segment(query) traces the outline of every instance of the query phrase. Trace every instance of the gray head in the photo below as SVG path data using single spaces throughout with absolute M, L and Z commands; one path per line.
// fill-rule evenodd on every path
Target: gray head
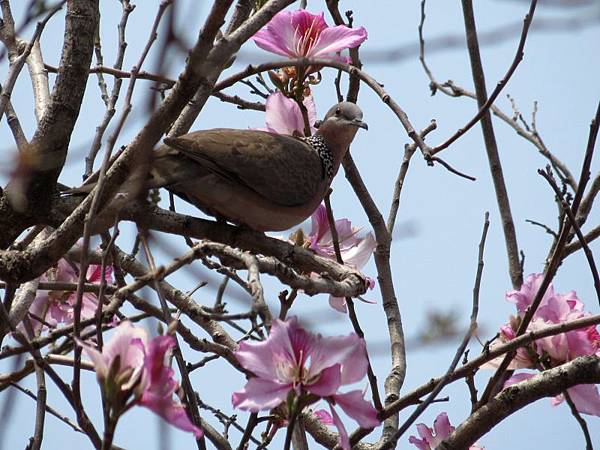
M 362 111 L 356 104 L 349 102 L 340 102 L 329 109 L 323 121 L 318 121 L 315 126 L 319 127 L 326 123 L 331 126 L 336 127 L 344 127 L 349 125 L 353 128 L 362 128 L 368 131 L 368 127 L 366 123 L 362 121 L 363 115 Z

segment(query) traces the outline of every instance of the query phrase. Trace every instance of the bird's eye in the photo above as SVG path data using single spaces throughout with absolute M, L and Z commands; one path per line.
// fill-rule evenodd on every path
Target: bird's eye
M 338 116 L 341 114 L 341 109 L 339 108 L 337 108 L 335 112 L 335 115 Z

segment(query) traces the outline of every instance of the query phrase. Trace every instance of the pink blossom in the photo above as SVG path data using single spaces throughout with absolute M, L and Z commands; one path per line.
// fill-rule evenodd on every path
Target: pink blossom
M 338 219 L 335 222 L 342 259 L 344 263 L 360 271 L 365 266 L 372 254 L 377 244 L 372 233 L 368 233 L 362 237 L 357 236 L 362 229 L 354 227 L 348 219 Z M 331 259 L 336 260 L 331 230 L 327 216 L 326 208 L 322 203 L 311 216 L 311 231 L 308 237 L 310 244 L 310 248 L 320 255 Z M 335 309 L 341 312 L 347 312 L 345 298 L 330 296 L 329 301 L 330 305 Z M 368 287 L 373 290 L 375 283 L 373 279 L 368 278 Z
M 366 356 L 365 342 L 354 333 L 347 336 L 331 337 L 323 337 L 319 334 L 310 333 L 300 327 L 296 318 L 292 317 L 285 321 L 277 320 L 273 322 L 268 339 L 262 342 L 242 342 L 234 355 L 244 368 L 254 373 L 255 377 L 250 378 L 243 390 L 233 393 L 232 402 L 235 407 L 254 412 L 272 409 L 287 401 L 290 395 L 294 395 L 302 402 L 313 401 L 312 396 L 325 399 L 330 405 L 332 418 L 340 433 L 342 449 L 346 450 L 350 448 L 346 431 L 333 406 L 338 405 L 364 428 L 372 428 L 378 426 L 377 412 L 370 403 L 364 400 L 361 390 L 338 393 L 340 386 L 357 382 L 365 377 L 368 364 Z
M 314 15 L 304 10 L 283 11 L 275 15 L 270 22 L 253 36 L 255 43 L 261 48 L 270 52 L 287 57 L 294 58 L 306 57 L 311 58 L 336 58 L 336 53 L 342 50 L 356 47 L 367 39 L 367 32 L 363 27 L 357 28 L 349 28 L 343 25 L 329 27 L 324 20 L 324 14 Z
M 173 401 L 173 396 L 179 388 L 179 384 L 173 379 L 174 370 L 164 364 L 165 356 L 176 344 L 175 338 L 171 336 L 156 336 L 145 348 L 144 368 L 145 374 L 145 387 L 139 399 L 139 404 L 148 408 L 163 418 L 167 422 L 184 431 L 192 432 L 198 438 L 203 432 L 190 421 L 183 405 L 178 401 Z
M 76 291 L 39 291 L 29 310 L 29 315 L 24 320 L 29 321 L 36 336 L 45 326 L 56 327 L 59 323 L 72 324 L 74 320 L 74 312 L 77 299 Z M 39 282 L 58 282 L 77 283 L 79 276 L 74 266 L 64 259 L 60 259 L 55 267 L 50 268 L 46 273 L 39 278 Z M 86 320 L 94 317 L 98 303 L 97 294 L 89 292 L 84 292 L 82 298 L 81 319 Z M 86 278 L 87 283 L 100 284 L 102 276 L 101 266 L 92 264 L 87 267 Z M 111 283 L 112 275 L 112 266 L 107 266 L 104 273 L 107 283 Z
M 433 429 L 422 423 L 416 425 L 418 433 L 421 439 L 414 436 L 409 436 L 409 443 L 413 444 L 420 450 L 433 450 L 456 429 L 450 424 L 447 414 L 448 413 L 442 412 L 436 418 L 434 422 Z M 484 450 L 477 443 L 469 447 L 469 450 Z
M 265 131 L 280 134 L 304 136 L 304 121 L 302 113 L 296 101 L 287 97 L 282 92 L 276 92 L 269 95 L 267 99 L 265 117 L 266 127 Z M 304 99 L 303 103 L 307 110 L 307 115 L 312 135 L 317 129 L 313 127 L 317 119 L 316 114 L 316 109 L 313 97 L 309 96 Z
M 534 369 L 555 367 L 583 355 L 600 355 L 600 336 L 595 325 L 587 327 L 538 339 L 527 347 L 518 349 L 509 369 L 529 368 Z M 543 296 L 540 304 L 527 328 L 527 332 L 539 332 L 552 325 L 569 322 L 589 315 L 583 308 L 583 304 L 577 297 L 574 291 L 564 294 L 556 294 L 551 283 Z M 506 296 L 507 300 L 516 304 L 518 316 L 511 318 L 510 323 L 501 327 L 499 338 L 491 345 L 491 349 L 511 340 L 516 336 L 515 332 L 528 307 L 532 304 L 544 277 L 544 274 L 530 274 L 519 290 L 510 291 Z M 589 414 L 600 415 L 600 396 L 595 385 L 579 385 L 568 390 L 579 412 Z M 506 382 L 505 387 L 534 376 L 530 373 L 517 373 Z M 485 363 L 484 368 L 496 368 L 504 356 Z M 562 396 L 557 396 L 551 404 L 556 405 L 562 402 Z
M 179 429 L 191 432 L 198 438 L 203 432 L 190 421 L 182 404 L 177 400 L 173 400 L 173 395 L 179 388 L 179 384 L 173 379 L 174 371 L 164 363 L 167 352 L 175 346 L 175 339 L 171 336 L 158 336 L 150 340 L 146 331 L 142 328 L 135 327 L 128 321 L 122 321 L 115 329 L 115 333 L 110 340 L 103 348 L 101 352 L 88 343 L 79 342 L 93 363 L 99 383 L 103 386 L 110 404 L 118 404 L 122 409 L 132 395 L 133 401 L 127 406 L 140 405 L 148 408 Z
M 332 417 L 330 413 L 323 409 L 319 409 L 321 410 L 314 411 L 314 414 L 321 423 L 325 425 L 334 425 L 334 422 Z

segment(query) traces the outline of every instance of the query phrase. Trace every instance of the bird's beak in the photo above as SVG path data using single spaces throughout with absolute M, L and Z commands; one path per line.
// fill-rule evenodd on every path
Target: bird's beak
M 353 124 L 358 127 L 363 129 L 368 130 L 368 126 L 367 123 L 364 122 L 359 119 L 353 119 Z

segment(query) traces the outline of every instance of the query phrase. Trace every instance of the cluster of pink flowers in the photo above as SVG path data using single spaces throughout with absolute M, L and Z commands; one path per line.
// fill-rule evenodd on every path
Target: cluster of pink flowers
M 600 336 L 595 325 L 539 339 L 526 348 L 520 348 L 508 369 L 545 369 L 558 366 L 582 355 L 600 355 Z M 556 294 L 551 284 L 544 294 L 542 300 L 527 329 L 528 332 L 540 331 L 549 326 L 574 320 L 590 315 L 583 310 L 584 305 L 577 297 L 574 291 L 564 294 Z M 516 305 L 517 315 L 510 318 L 509 323 L 501 327 L 498 340 L 492 343 L 492 348 L 514 339 L 519 324 L 527 309 L 532 303 L 539 289 L 544 276 L 540 274 L 530 274 L 520 290 L 507 293 L 506 299 Z M 600 397 L 596 385 L 579 385 L 566 390 L 580 413 L 600 416 Z M 535 373 L 516 373 L 506 382 L 505 387 L 533 377 Z M 488 362 L 484 367 L 493 368 L 497 367 L 502 357 Z M 561 403 L 564 399 L 562 395 L 553 398 L 553 406 Z
M 287 404 L 287 410 L 291 410 L 293 405 L 300 410 L 319 399 L 323 399 L 329 404 L 333 422 L 339 430 L 341 447 L 345 450 L 350 450 L 348 434 L 333 405 L 338 405 L 364 428 L 373 428 L 379 425 L 376 411 L 370 403 L 364 399 L 362 390 L 355 390 L 344 393 L 337 392 L 341 386 L 356 383 L 365 377 L 368 365 L 365 342 L 354 333 L 347 336 L 326 337 L 308 332 L 300 327 L 296 318 L 292 317 L 285 321 L 277 320 L 273 322 L 268 339 L 262 342 L 242 342 L 234 355 L 242 366 L 256 376 L 249 379 L 244 389 L 233 394 L 232 402 L 235 407 L 254 412 L 273 409 L 283 404 Z
M 175 339 L 170 335 L 159 336 L 149 339 L 147 332 L 142 328 L 135 327 L 128 321 L 123 321 L 119 325 L 111 339 L 103 348 L 101 352 L 88 343 L 79 342 L 93 363 L 98 380 L 113 412 L 119 416 L 135 405 L 147 407 L 169 423 L 182 430 L 191 432 L 197 437 L 202 436 L 202 431 L 189 420 L 184 407 L 179 400 L 172 397 L 179 389 L 179 384 L 173 379 L 174 371 L 164 363 L 166 355 L 175 345 Z
M 447 414 L 448 413 L 442 412 L 436 418 L 434 422 L 433 429 L 422 423 L 416 425 L 420 439 L 414 436 L 409 436 L 409 443 L 413 444 L 420 450 L 433 450 L 456 429 L 450 424 Z M 468 450 L 483 450 L 485 449 L 477 444 L 473 444 Z
M 39 291 L 29 310 L 29 315 L 23 320 L 28 322 L 36 336 L 44 327 L 55 327 L 60 323 L 68 325 L 73 323 L 76 300 L 76 293 L 72 291 Z M 59 282 L 78 283 L 79 274 L 75 271 L 78 267 L 63 258 L 59 260 L 56 266 L 50 269 L 39 278 L 39 282 Z M 95 293 L 85 292 L 82 297 L 81 320 L 93 318 L 98 306 L 98 299 Z M 86 275 L 87 283 L 99 284 L 102 279 L 101 265 L 89 265 Z M 106 266 L 104 276 L 107 283 L 111 283 L 112 271 L 112 266 Z M 22 332 L 26 329 L 21 323 L 19 328 Z

